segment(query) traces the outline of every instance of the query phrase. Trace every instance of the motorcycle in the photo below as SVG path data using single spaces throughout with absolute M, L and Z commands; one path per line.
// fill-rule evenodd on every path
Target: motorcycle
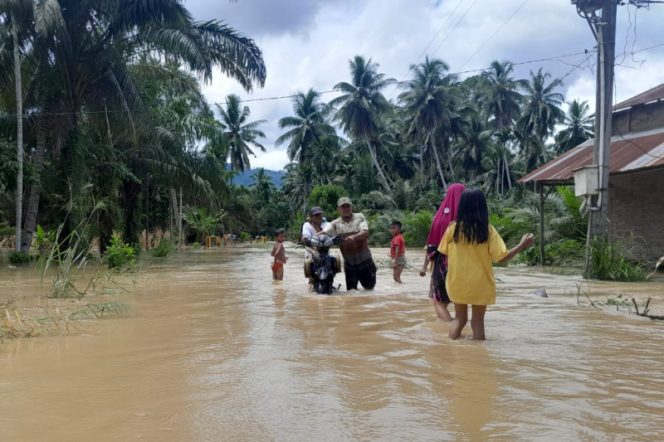
M 343 241 L 340 237 L 319 236 L 314 236 L 303 241 L 310 250 L 312 258 L 305 260 L 304 267 L 305 277 L 312 279 L 314 291 L 319 294 L 331 295 L 336 288 L 334 286 L 334 278 L 336 274 L 341 272 L 341 258 L 330 255 L 329 251 L 331 246 L 338 245 Z

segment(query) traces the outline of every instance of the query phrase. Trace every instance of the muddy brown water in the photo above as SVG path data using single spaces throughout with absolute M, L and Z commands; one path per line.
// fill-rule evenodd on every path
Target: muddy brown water
M 172 258 L 140 274 L 132 294 L 134 314 L 128 318 L 88 322 L 82 335 L 17 340 L 0 344 L 0 441 L 85 441 L 152 440 L 156 441 L 331 440 L 664 440 L 664 323 L 576 306 L 576 277 L 547 275 L 531 269 L 498 269 L 499 298 L 487 315 L 487 342 L 478 344 L 466 338 L 454 343 L 446 339 L 447 325 L 436 320 L 427 296 L 428 279 L 420 278 L 412 267 L 404 272 L 404 285 L 392 283 L 389 269 L 380 269 L 377 290 L 325 297 L 309 294 L 302 273 L 301 250 L 291 251 L 283 282 L 271 282 L 269 249 L 230 248 Z M 22 287 L 37 287 L 35 272 L 3 269 L 0 277 Z M 550 295 L 546 300 L 530 293 L 544 286 Z M 648 290 L 664 292 L 664 284 L 650 284 Z M 409 253 L 412 262 L 420 257 Z

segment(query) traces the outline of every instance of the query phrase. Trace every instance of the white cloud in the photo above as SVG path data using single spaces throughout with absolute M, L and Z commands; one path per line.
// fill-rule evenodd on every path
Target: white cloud
M 202 0 L 188 0 L 187 5 L 200 16 L 205 10 L 205 18 L 229 19 L 229 24 L 255 39 L 264 54 L 268 75 L 265 87 L 249 95 L 232 80 L 217 73 L 212 84 L 205 87 L 204 92 L 211 102 L 223 102 L 226 94 L 235 93 L 245 99 L 288 95 L 311 87 L 324 92 L 349 77 L 348 60 L 357 54 L 371 57 L 387 75 L 401 80 L 408 76 L 409 65 L 422 60 L 418 58 L 429 42 L 428 54 L 446 60 L 452 71 L 484 68 L 495 59 L 519 62 L 594 49 L 595 41 L 586 23 L 577 14 L 573 5 L 564 0 L 530 0 L 505 24 L 510 16 L 524 0 L 460 0 L 432 1 L 392 0 L 294 1 L 241 0 L 237 2 Z M 664 6 L 653 5 L 650 10 L 620 7 L 616 48 L 618 54 L 664 42 L 664 37 L 659 30 L 664 19 Z M 557 78 L 573 71 L 565 81 L 564 91 L 568 99 L 581 98 L 594 104 L 594 56 L 579 68 L 573 67 L 586 57 L 578 55 L 559 60 L 516 66 L 514 75 L 524 77 L 541 67 Z M 288 162 L 284 146 L 275 149 L 274 141 L 282 132 L 278 127 L 278 119 L 291 114 L 291 100 L 249 102 L 253 119 L 265 119 L 269 121 L 263 128 L 266 133 L 268 152 L 252 160 L 252 165 L 278 170 Z M 639 70 L 616 67 L 617 101 L 664 82 L 664 47 L 634 55 L 634 59 L 647 59 Z M 638 66 L 628 54 L 623 64 Z M 397 94 L 389 90 L 385 95 L 394 98 Z M 323 97 L 326 101 L 334 95 L 329 94 Z M 455 14 L 450 20 L 450 14 L 458 6 Z

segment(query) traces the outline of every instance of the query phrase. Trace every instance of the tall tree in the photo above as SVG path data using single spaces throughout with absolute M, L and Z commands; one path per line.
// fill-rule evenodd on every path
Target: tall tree
M 527 172 L 533 170 L 541 159 L 545 141 L 553 131 L 556 124 L 563 120 L 564 114 L 560 107 L 564 99 L 563 95 L 555 90 L 563 85 L 561 79 L 554 79 L 547 84 L 547 79 L 552 75 L 542 72 L 541 67 L 536 73 L 530 72 L 530 81 L 524 85 L 525 93 L 525 103 L 519 123 L 521 133 L 522 151 L 524 158 Z
M 127 68 L 140 53 L 150 52 L 161 58 L 178 61 L 206 81 L 211 79 L 213 67 L 234 78 L 248 90 L 264 84 L 265 68 L 261 52 L 252 40 L 241 35 L 231 28 L 217 21 L 195 22 L 180 0 L 136 0 L 129 2 L 121 0 L 0 0 L 0 11 L 19 3 L 32 13 L 32 18 L 25 22 L 25 33 L 31 36 L 30 44 L 26 45 L 30 50 L 25 56 L 35 72 L 25 90 L 29 91 L 26 105 L 36 109 L 44 135 L 33 156 L 33 168 L 38 174 L 31 189 L 26 211 L 24 248 L 28 248 L 34 228 L 41 189 L 39 175 L 47 151 L 55 156 L 64 155 L 64 161 L 53 162 L 69 168 L 65 173 L 72 179 L 77 179 L 78 170 L 69 159 L 78 156 L 77 134 L 83 111 L 101 112 L 106 109 L 123 114 L 126 127 L 135 128 L 141 112 L 141 101 Z M 0 35 L 4 34 L 4 24 L 0 23 Z M 5 73 L 3 64 L 0 68 L 0 76 Z M 50 142 L 50 147 L 46 150 L 45 142 Z
M 228 143 L 230 164 L 232 169 L 242 172 L 250 167 L 249 155 L 255 155 L 250 145 L 252 145 L 264 152 L 266 148 L 256 140 L 260 138 L 265 138 L 265 134 L 257 127 L 266 122 L 263 120 L 259 120 L 252 122 L 247 121 L 250 115 L 250 110 L 248 106 L 241 107 L 240 102 L 240 98 L 236 95 L 232 94 L 227 96 L 225 108 L 217 104 L 216 107 L 222 118 L 221 121 L 225 129 L 224 133 Z
M 586 101 L 581 102 L 574 100 L 568 105 L 568 111 L 564 118 L 565 128 L 559 131 L 555 136 L 556 146 L 556 153 L 561 154 L 574 147 L 586 140 L 594 136 L 594 118 L 589 115 L 589 107 Z
M 412 65 L 410 69 L 414 78 L 406 83 L 408 89 L 399 96 L 400 100 L 404 103 L 405 109 L 410 118 L 409 133 L 428 144 L 433 155 L 440 180 L 444 188 L 448 186 L 444 175 L 436 135 L 441 134 L 440 142 L 446 145 L 452 133 L 459 99 L 458 93 L 453 84 L 457 81 L 455 76 L 446 74 L 449 69 L 448 65 L 441 60 L 435 59 L 431 60 L 427 57 L 421 65 Z
M 509 167 L 507 143 L 510 138 L 511 127 L 520 115 L 520 107 L 524 97 L 519 91 L 527 86 L 525 80 L 516 80 L 512 77 L 513 65 L 509 62 L 492 61 L 489 70 L 482 74 L 484 85 L 481 96 L 487 114 L 491 116 L 494 128 L 498 131 L 497 142 L 501 144 L 503 157 L 499 163 L 500 166 L 496 173 L 502 176 L 507 182 L 508 189 L 511 188 L 511 175 Z
M 351 74 L 351 82 L 340 82 L 333 87 L 343 94 L 332 100 L 331 105 L 339 107 L 335 117 L 340 123 L 343 130 L 354 139 L 361 140 L 367 145 L 373 164 L 385 189 L 392 190 L 381 165 L 373 142 L 379 133 L 380 117 L 382 113 L 387 112 L 390 108 L 390 104 L 382 93 L 383 88 L 395 83 L 395 79 L 385 78 L 384 74 L 378 72 L 379 65 L 360 56 L 356 56 L 349 62 Z

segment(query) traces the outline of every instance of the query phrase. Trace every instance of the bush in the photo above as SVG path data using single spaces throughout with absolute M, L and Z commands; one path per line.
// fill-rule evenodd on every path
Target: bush
M 22 251 L 18 252 L 14 251 L 9 254 L 9 262 L 13 265 L 19 265 L 26 264 L 32 261 L 33 257 L 27 253 Z
M 173 251 L 175 247 L 172 241 L 166 238 L 162 238 L 158 246 L 151 251 L 152 255 L 155 257 L 165 257 L 169 255 Z
M 433 213 L 426 210 L 422 210 L 415 213 L 410 213 L 406 215 L 403 221 L 403 229 L 404 239 L 407 246 L 418 248 L 425 246 L 433 218 Z
M 201 245 L 199 242 L 196 242 L 192 243 L 192 249 L 196 250 L 200 250 L 202 246 Z
M 110 245 L 106 251 L 106 258 L 109 268 L 125 269 L 134 266 L 136 262 L 136 250 L 128 244 L 124 243 L 119 234 L 113 234 Z
M 316 185 L 312 190 L 307 200 L 308 205 L 307 210 L 313 206 L 318 206 L 322 208 L 326 217 L 331 218 L 336 212 L 338 199 L 343 196 L 347 196 L 348 192 L 338 185 L 324 184 L 326 185 Z
M 619 243 L 610 243 L 606 238 L 600 237 L 595 237 L 591 243 L 591 266 L 589 273 L 586 277 L 602 280 L 625 281 L 640 281 L 645 280 L 646 272 L 641 266 L 630 261 L 627 256 L 627 251 L 623 244 Z
M 567 239 L 545 244 L 545 265 L 563 266 L 576 265 L 582 265 L 584 257 L 585 249 L 584 243 L 571 239 Z M 534 246 L 524 251 L 519 254 L 519 260 L 529 265 L 538 265 L 540 262 L 540 251 L 539 244 L 537 241 Z M 512 244 L 507 243 L 509 248 Z

